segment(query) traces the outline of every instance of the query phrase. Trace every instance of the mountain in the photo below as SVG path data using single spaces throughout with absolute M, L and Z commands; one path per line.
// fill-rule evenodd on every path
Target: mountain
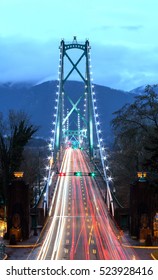
M 147 84 L 142 86 L 141 86 L 130 91 L 130 93 L 131 93 L 135 95 L 143 95 L 145 93 L 145 89 L 148 85 Z M 150 85 L 157 94 L 158 92 L 158 85 L 156 84 L 154 85 Z
M 46 81 L 48 82 L 41 83 L 34 85 L 27 83 L 10 83 L 0 84 L 0 113 L 1 111 L 6 118 L 10 109 L 17 110 L 21 110 L 26 112 L 30 117 L 32 123 L 41 126 L 36 136 L 47 138 L 51 136 L 51 133 L 54 110 L 58 81 Z M 126 103 L 130 103 L 134 100 L 134 95 L 128 92 L 112 89 L 111 88 L 99 85 L 94 85 L 94 90 L 96 94 L 97 104 L 98 110 L 100 117 L 100 121 L 102 125 L 103 136 L 109 141 L 111 137 L 111 133 L 110 122 L 113 117 L 112 113 L 116 111 L 122 107 Z M 65 92 L 69 95 L 76 98 L 76 100 L 79 98 L 80 94 L 84 92 L 83 82 L 71 81 L 67 81 L 65 84 Z M 68 100 L 67 103 L 71 104 Z M 73 101 L 74 103 L 77 101 Z
M 144 92 L 146 85 L 142 85 L 144 86 L 141 86 L 130 91 L 130 93 L 137 95 L 142 95 Z

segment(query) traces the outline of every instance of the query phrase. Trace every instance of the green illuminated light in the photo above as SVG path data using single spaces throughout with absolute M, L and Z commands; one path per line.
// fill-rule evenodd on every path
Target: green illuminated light
M 96 175 L 96 173 L 94 172 L 90 172 L 88 175 L 92 177 L 95 177 Z
M 80 171 L 78 171 L 73 173 L 75 174 L 73 175 L 78 176 L 82 176 L 82 172 Z

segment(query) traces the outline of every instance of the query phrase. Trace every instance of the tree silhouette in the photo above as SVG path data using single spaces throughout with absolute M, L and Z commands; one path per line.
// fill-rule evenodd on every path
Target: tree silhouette
M 9 114 L 9 127 L 5 128 L 4 122 L 3 121 L 1 116 L 0 131 L 0 162 L 1 192 L 5 199 L 6 201 L 7 199 L 7 192 L 8 186 L 11 181 L 13 177 L 14 172 L 19 170 L 21 163 L 23 159 L 23 153 L 25 145 L 26 145 L 38 128 L 34 126 L 29 124 L 28 118 L 26 114 L 22 112 L 14 113 L 16 112 L 10 111 Z M 6 133 L 6 130 L 8 134 L 4 134 L 4 130 Z
M 156 93 L 157 85 L 152 86 L 148 85 L 145 89 L 144 93 L 135 97 L 135 101 L 131 104 L 127 104 L 121 108 L 121 109 L 114 113 L 115 117 L 112 121 L 112 125 L 114 132 L 115 136 L 115 140 L 113 158 L 113 169 L 114 175 L 116 179 L 116 183 L 124 188 L 126 195 L 128 191 L 128 187 L 136 178 L 138 171 L 147 171 L 151 181 L 157 180 L 154 174 L 157 174 L 158 158 L 158 94 Z

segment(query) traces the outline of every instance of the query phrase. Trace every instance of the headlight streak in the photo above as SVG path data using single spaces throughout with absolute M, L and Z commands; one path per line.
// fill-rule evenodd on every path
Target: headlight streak
M 53 215 L 52 214 L 52 210 L 54 205 L 55 205 L 56 195 L 58 191 L 58 187 L 60 180 L 61 176 L 60 178 L 58 177 L 55 189 L 53 197 L 50 208 L 49 212 L 49 216 Z M 64 156 L 60 170 L 60 173 L 63 169 L 64 167 L 65 157 L 66 159 L 66 154 L 65 152 Z
M 55 205 L 56 203 L 50 227 L 46 236 L 44 242 L 37 258 L 38 259 L 46 259 L 47 257 L 50 246 L 54 232 L 56 225 L 58 219 L 58 226 L 57 230 L 58 234 L 57 233 L 54 245 L 53 252 L 51 255 L 51 258 L 54 258 L 57 248 L 57 242 L 59 242 L 59 226 L 62 230 L 64 229 L 60 227 L 63 226 L 63 220 L 61 224 L 61 219 L 64 219 L 64 217 L 59 216 L 59 212 L 60 210 L 60 215 L 64 214 L 65 208 L 65 202 L 63 207 L 63 198 L 66 199 L 63 194 L 63 191 L 65 195 L 65 188 L 63 189 L 63 182 L 64 178 L 63 177 L 59 177 L 57 181 L 56 191 L 57 193 L 57 198 L 55 192 L 52 200 L 51 207 L 49 213 L 50 216 L 55 202 Z M 65 153 L 61 169 L 66 168 L 67 163 L 69 163 L 69 158 L 71 154 L 71 150 L 70 148 L 69 153 L 67 152 Z M 61 200 L 62 197 L 62 201 Z M 56 198 L 56 202 L 55 200 Z
M 52 179 L 54 175 L 54 172 L 52 172 L 52 173 L 49 180 L 49 187 L 52 183 Z
M 128 251 L 123 249 L 120 242 L 118 239 L 119 230 L 114 223 L 111 217 L 110 216 L 109 211 L 107 211 L 106 207 L 102 199 L 101 199 L 99 191 L 95 184 L 92 185 L 90 178 L 85 179 L 90 182 L 88 183 L 85 182 L 85 187 L 87 194 L 87 198 L 89 201 L 89 208 L 91 209 L 91 213 L 94 226 L 94 231 L 96 238 L 97 246 L 102 250 L 104 257 L 104 259 L 117 259 L 132 259 L 133 251 L 131 250 Z M 82 165 L 82 166 L 87 165 L 85 161 L 83 156 Z M 96 225 L 96 221 L 98 221 L 98 222 Z M 83 170 L 86 171 L 86 169 Z M 98 223 L 99 226 L 97 226 Z M 89 167 L 84 167 L 87 168 Z M 95 220 L 94 218 L 95 215 Z
M 98 211 L 99 210 L 94 207 L 93 200 L 91 194 L 92 182 L 90 178 L 83 178 L 84 182 L 85 189 L 87 200 L 87 204 L 89 208 L 90 214 L 92 220 L 93 230 L 93 235 L 95 239 L 96 243 L 97 253 L 97 259 L 108 259 L 107 256 L 104 251 L 104 247 L 102 243 L 102 236 L 99 231 L 98 224 L 97 213 Z M 80 155 L 81 164 L 83 167 L 85 172 L 86 171 L 88 170 L 84 160 L 83 155 Z
M 62 202 L 62 206 L 60 214 L 60 222 L 58 226 L 58 230 L 57 232 L 56 239 L 53 252 L 51 259 L 58 259 L 60 249 L 60 245 L 62 240 L 62 237 L 65 225 L 65 212 L 67 199 L 68 195 L 68 191 L 69 181 L 68 177 L 62 178 L 63 179 L 61 184 L 61 188 L 63 188 Z M 67 152 L 67 157 L 65 162 L 63 171 L 69 171 L 70 167 L 70 163 L 71 153 L 72 149 L 68 149 Z M 56 252 L 56 257 L 55 255 Z
M 118 260 L 133 259 L 134 251 L 123 247 L 121 242 L 122 238 L 120 231 L 111 216 L 102 198 L 99 190 L 95 182 L 95 180 L 90 177 L 72 177 L 71 186 L 72 197 L 71 204 L 71 232 L 69 232 L 71 237 L 70 244 L 70 250 L 68 255 L 69 259 L 105 259 L 109 260 L 116 259 Z M 50 227 L 40 252 L 38 259 L 59 259 L 63 258 L 64 250 L 64 241 L 66 237 L 66 214 L 68 203 L 69 177 L 65 176 L 63 177 L 58 177 L 57 183 L 51 205 L 49 216 L 53 215 Z M 70 172 L 70 163 L 72 163 L 71 168 L 74 168 L 74 162 L 76 163 L 77 167 L 84 172 L 89 172 L 90 168 L 87 162 L 85 154 L 79 150 L 74 151 L 70 148 L 65 151 L 65 153 L 62 164 L 61 171 L 66 172 Z M 85 210 L 85 204 L 89 211 Z M 86 221 L 88 216 L 89 222 L 87 223 Z M 82 181 L 83 182 L 82 191 L 81 189 Z
M 85 259 L 88 260 L 89 258 L 89 252 L 88 239 L 86 227 L 86 220 L 84 206 L 82 197 L 82 193 L 80 185 L 79 186 L 78 188 L 81 200 L 80 200 L 81 202 L 80 203 L 81 219 L 81 223 L 83 226 L 83 231 L 81 227 L 81 230 L 83 241 L 83 248 L 85 256 Z M 80 157 L 79 158 L 80 160 Z

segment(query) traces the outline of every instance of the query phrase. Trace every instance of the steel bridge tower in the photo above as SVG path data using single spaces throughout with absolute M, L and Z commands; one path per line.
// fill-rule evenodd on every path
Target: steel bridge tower
M 61 40 L 60 47 L 59 75 L 58 96 L 58 106 L 56 122 L 55 138 L 54 147 L 54 157 L 56 157 L 57 153 L 60 149 L 61 146 L 65 140 L 70 138 L 75 137 L 80 141 L 79 139 L 83 137 L 87 137 L 87 145 L 89 148 L 89 155 L 91 160 L 93 157 L 93 115 L 92 92 L 92 88 L 90 74 L 90 47 L 89 42 L 87 39 L 84 44 L 78 43 L 75 36 L 73 42 L 66 44 L 64 40 Z M 82 82 L 84 83 L 85 91 L 79 98 L 74 104 L 74 102 L 66 91 L 65 88 L 66 83 L 74 71 L 79 75 Z M 71 130 L 65 127 L 66 124 L 69 123 L 69 118 L 75 111 L 78 118 L 78 126 L 79 126 L 77 130 Z M 84 99 L 86 94 L 86 114 L 82 114 L 78 106 L 79 106 L 80 101 Z M 75 49 L 80 50 L 80 55 L 76 63 L 74 60 L 70 55 L 70 51 Z M 65 116 L 64 109 L 64 100 L 66 97 L 72 107 Z M 71 66 L 71 70 L 70 68 L 65 75 L 66 61 L 68 61 Z M 84 59 L 85 69 L 80 71 L 79 64 L 83 63 Z M 80 118 L 84 125 L 84 131 L 80 126 Z M 85 130 L 87 131 L 87 135 L 85 135 Z
M 97 146 L 99 151 L 102 168 L 102 176 L 106 185 L 106 201 L 108 209 L 111 209 L 112 215 L 114 215 L 114 205 L 112 193 L 113 191 L 111 173 L 108 164 L 108 158 L 106 149 L 105 149 L 101 135 L 100 123 L 98 118 L 99 116 L 97 110 L 95 94 L 91 80 L 90 50 L 91 48 L 88 40 L 83 43 L 78 43 L 75 35 L 72 43 L 66 43 L 62 39 L 60 44 L 59 75 L 59 79 L 56 102 L 57 102 L 55 107 L 56 111 L 54 124 L 54 128 L 52 131 L 54 135 L 49 146 L 51 153 L 46 190 L 46 200 L 48 205 L 49 184 L 51 177 L 52 162 L 58 160 L 61 154 L 62 148 L 69 143 L 71 144 L 74 141 L 78 142 L 78 148 L 81 148 L 82 144 L 89 152 L 90 161 L 93 159 L 94 149 L 94 142 Z M 70 95 L 70 87 L 67 87 L 68 79 L 75 73 L 79 76 L 82 82 L 79 86 L 83 85 L 82 92 L 77 93 L 75 88 L 72 96 L 78 99 L 74 101 Z M 74 57 L 74 51 L 75 51 L 80 52 L 80 56 L 76 58 L 76 52 Z M 78 129 L 71 127 L 74 122 Z M 68 70 L 66 61 L 70 64 Z M 69 104 L 69 108 L 65 107 Z M 76 116 L 76 122 L 75 120 L 74 115 Z

